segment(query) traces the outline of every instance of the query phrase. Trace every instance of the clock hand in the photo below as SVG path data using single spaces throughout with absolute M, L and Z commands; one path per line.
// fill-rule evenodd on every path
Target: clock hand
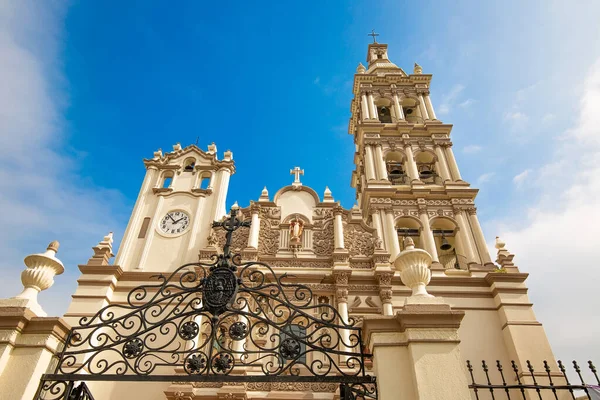
M 172 216 L 169 214 L 167 214 L 170 219 L 171 219 L 173 223 L 176 223 Z
M 184 217 L 180 218 L 179 220 L 175 221 L 172 222 L 175 224 L 176 224 L 183 220 L 184 219 L 186 218 Z

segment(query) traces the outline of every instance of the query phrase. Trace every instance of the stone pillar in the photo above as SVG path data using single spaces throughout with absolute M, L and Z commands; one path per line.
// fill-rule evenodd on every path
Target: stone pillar
M 434 149 L 438 159 L 439 171 L 443 180 L 444 181 L 451 180 L 451 176 L 449 171 L 447 161 L 444 154 L 443 150 L 441 146 L 435 143 L 434 148 Z
M 455 218 L 458 224 L 459 230 L 459 234 L 461 238 L 461 242 L 464 248 L 462 250 L 467 254 L 464 254 L 469 264 L 478 262 L 478 258 L 475 252 L 473 241 L 471 236 L 469 227 L 465 218 L 464 213 L 462 209 L 455 208 L 454 210 Z
M 218 170 L 220 178 L 218 182 L 218 187 L 216 191 L 215 204 L 215 212 L 212 219 L 214 221 L 219 221 L 222 217 L 226 215 L 226 199 L 228 190 L 228 186 L 231 174 L 231 170 L 225 167 Z
M 394 215 L 393 208 L 385 209 L 385 227 L 388 234 L 388 245 L 387 249 L 391 256 L 392 261 L 400 252 L 400 248 L 398 240 L 398 237 L 395 225 Z
M 32 254 L 25 258 L 26 269 L 22 273 L 21 278 L 24 288 L 20 294 L 12 298 L 0 299 L 0 400 L 17 399 L 28 400 L 34 397 L 42 375 L 48 371 L 56 356 L 62 348 L 71 327 L 61 318 L 47 317 L 37 300 L 38 293 L 51 287 L 54 282 L 54 276 L 63 273 L 64 267 L 61 261 L 55 256 L 59 246 L 59 242 L 53 241 L 44 253 Z
M 431 120 L 437 120 L 431 101 L 429 93 L 428 93 L 423 96 L 425 101 L 425 105 L 429 116 Z
M 452 174 L 453 180 L 458 181 L 462 181 L 462 179 L 459 171 L 458 166 L 451 148 L 451 144 L 444 147 L 446 158 L 448 162 L 449 167 Z
M 388 177 L 386 165 L 383 155 L 382 145 L 378 143 L 375 147 L 375 161 L 378 171 L 378 179 L 381 180 L 388 180 Z
M 370 119 L 369 105 L 368 104 L 367 95 L 364 93 L 362 93 L 361 97 L 362 117 L 362 121 Z
M 376 276 L 378 281 L 379 287 L 379 293 L 380 299 L 382 303 L 382 314 L 386 316 L 393 316 L 393 307 L 392 300 L 393 296 L 392 287 L 392 279 L 394 275 L 394 272 L 390 270 L 389 272 L 380 272 L 376 271 Z
M 412 149 L 411 145 L 408 142 L 404 144 L 406 158 L 407 170 L 408 174 L 412 181 L 420 181 L 416 163 Z
M 429 115 L 425 106 L 424 97 L 423 99 L 423 94 L 419 93 L 418 95 L 419 101 L 419 106 L 421 113 L 421 115 L 425 121 L 430 119 Z
M 429 400 L 433 399 L 456 400 L 471 400 L 466 372 L 460 352 L 458 330 L 465 311 L 455 311 L 448 305 L 430 298 L 430 302 L 418 304 L 408 300 L 403 309 L 392 316 L 365 316 L 363 322 L 363 336 L 367 350 L 374 355 L 374 371 L 377 378 L 379 400 Z M 448 371 L 441 378 L 440 371 Z
M 394 94 L 394 105 L 396 112 L 397 118 L 400 120 L 404 121 L 406 119 L 405 118 L 402 107 L 401 107 L 398 96 L 397 94 Z
M 365 170 L 367 177 L 367 181 L 376 180 L 375 167 L 372 144 L 371 146 L 370 142 L 369 144 L 365 143 Z
M 424 207 L 419 207 L 419 218 L 422 224 L 422 238 L 425 250 L 430 253 L 432 257 L 434 262 L 439 262 L 439 259 L 432 230 L 429 221 L 429 217 L 427 213 L 427 209 Z
M 368 95 L 369 115 L 371 120 L 378 120 L 378 116 L 377 109 L 375 105 L 374 99 L 372 93 L 369 93 Z
M 493 266 L 492 260 L 488 251 L 484 236 L 477 216 L 475 207 L 471 207 L 466 210 L 469 216 L 469 220 L 474 236 L 477 247 L 481 260 L 484 265 L 489 265 Z
M 137 241 L 137 233 L 140 228 L 139 224 L 143 223 L 143 219 L 141 214 L 143 210 L 147 195 L 152 192 L 152 188 L 157 184 L 158 172 L 157 166 L 147 166 L 147 170 L 130 219 L 126 229 L 116 258 L 114 263 L 121 265 L 125 264 L 128 261 L 121 259 L 126 255 L 131 254 L 130 248 L 136 239 Z M 161 157 L 163 153 L 159 151 L 155 153 L 155 159 L 159 153 Z
M 371 214 L 373 227 L 376 229 L 378 237 L 385 245 L 385 248 L 389 250 L 389 245 L 385 244 L 390 241 L 385 241 L 385 236 L 384 231 L 382 225 L 380 210 L 375 208 L 371 208 L 370 211 Z
M 260 228 L 260 218 L 259 216 L 260 208 L 257 204 L 253 203 L 251 207 L 251 223 L 249 235 L 248 240 L 248 247 L 255 249 L 258 249 L 259 236 Z
M 348 324 L 349 319 L 348 306 L 348 285 L 350 276 L 352 271 L 348 266 L 344 268 L 335 268 L 333 273 L 336 291 L 337 309 L 344 324 Z M 350 332 L 346 329 L 340 329 L 340 334 L 342 342 L 340 346 L 340 351 L 347 351 L 349 347 L 344 344 L 350 344 Z M 345 360 L 347 357 L 342 356 L 340 360 Z
M 345 249 L 344 242 L 344 234 L 342 218 L 343 212 L 343 208 L 338 205 L 333 209 L 334 217 L 334 249 Z

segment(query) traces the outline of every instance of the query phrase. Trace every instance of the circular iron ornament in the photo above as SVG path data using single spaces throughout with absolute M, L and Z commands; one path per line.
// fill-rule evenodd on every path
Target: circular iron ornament
M 200 374 L 206 369 L 207 365 L 207 360 L 206 356 L 202 353 L 197 353 L 193 354 L 190 354 L 186 359 L 184 363 L 184 368 L 187 373 L 191 375 L 195 375 Z
M 234 365 L 234 357 L 230 353 L 224 352 L 218 352 L 213 358 L 212 362 L 212 366 L 213 372 L 223 374 L 227 374 L 233 369 Z
M 123 349 L 123 355 L 127 358 L 131 359 L 137 357 L 142 351 L 143 347 L 143 343 L 141 339 L 137 338 L 134 339 L 129 341 L 124 344 Z
M 234 340 L 239 340 L 243 339 L 247 337 L 249 332 L 248 330 L 248 326 L 243 322 L 234 322 L 229 328 L 229 336 Z
M 181 337 L 186 340 L 190 340 L 196 337 L 199 331 L 199 327 L 197 323 L 193 321 L 188 321 L 183 324 L 180 328 L 179 332 Z
M 238 286 L 237 278 L 232 271 L 226 268 L 217 268 L 204 280 L 203 296 L 204 306 L 211 314 L 216 315 L 220 314 L 234 299 L 237 292 Z
M 287 338 L 281 342 L 280 348 L 280 352 L 281 356 L 285 359 L 290 360 L 297 358 L 300 354 L 300 343 L 296 340 L 291 338 Z

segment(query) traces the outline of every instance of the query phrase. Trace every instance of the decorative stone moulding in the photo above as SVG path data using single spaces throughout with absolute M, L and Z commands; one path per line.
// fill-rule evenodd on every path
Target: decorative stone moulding
M 27 269 L 21 273 L 21 278 L 24 289 L 16 298 L 26 300 L 28 308 L 32 308 L 39 316 L 46 316 L 38 303 L 37 296 L 40 291 L 45 290 L 52 286 L 54 282 L 54 276 L 64 273 L 64 267 L 61 261 L 55 257 L 59 246 L 59 241 L 54 241 L 48 245 L 46 252 L 39 254 L 33 254 L 28 256 L 24 259 Z
M 426 287 L 429 283 L 431 279 L 430 267 L 432 262 L 432 256 L 426 251 L 421 249 L 415 248 L 413 240 L 409 237 L 404 239 L 405 250 L 400 253 L 394 262 L 395 269 L 399 271 L 402 282 L 412 290 L 412 297 L 434 297 L 427 292 Z

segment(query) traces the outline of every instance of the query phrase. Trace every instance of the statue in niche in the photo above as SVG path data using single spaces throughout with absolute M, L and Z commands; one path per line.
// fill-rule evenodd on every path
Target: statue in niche
M 303 231 L 304 223 L 303 221 L 299 219 L 297 215 L 290 222 L 290 247 L 297 248 L 301 247 L 301 236 Z

